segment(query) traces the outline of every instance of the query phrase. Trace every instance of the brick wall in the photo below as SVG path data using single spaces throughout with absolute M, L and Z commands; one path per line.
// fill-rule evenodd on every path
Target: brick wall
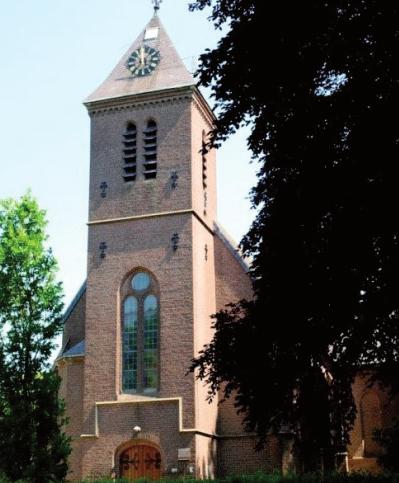
M 214 245 L 214 237 L 197 219 L 193 219 L 193 272 L 194 304 L 194 336 L 193 357 L 197 356 L 200 350 L 211 341 L 213 333 L 211 329 L 211 315 L 215 313 L 216 309 L 215 286 Z M 218 408 L 217 399 L 211 404 L 207 401 L 208 387 L 201 381 L 197 380 L 195 386 L 195 425 L 198 430 L 208 434 L 215 434 Z M 211 437 L 196 436 L 196 458 L 197 466 L 202 477 L 209 477 L 214 476 L 215 447 Z
M 161 343 L 160 356 L 161 360 L 159 397 L 183 396 L 186 408 L 184 412 L 185 424 L 190 426 L 194 425 L 193 400 L 193 375 L 185 375 L 193 353 L 192 273 L 191 214 L 177 216 L 138 220 L 116 224 L 97 225 L 91 228 L 89 236 L 89 267 L 87 297 L 85 385 L 85 412 L 89 418 L 94 402 L 99 401 L 115 400 L 119 397 L 121 368 L 120 359 L 120 328 L 121 324 L 119 292 L 122 284 L 126 277 L 139 267 L 149 270 L 158 282 L 160 289 L 160 339 Z M 109 248 L 105 260 L 99 257 L 98 247 L 102 239 L 106 241 Z M 173 251 L 171 239 L 174 232 L 179 233 L 181 242 L 177 251 Z M 93 431 L 88 427 L 87 432 Z
M 241 264 L 218 235 L 215 239 L 215 265 L 216 287 L 216 301 L 218 310 L 223 309 L 228 303 L 237 302 L 244 298 L 249 300 L 253 297 L 252 282 Z
M 215 310 L 213 266 L 212 235 L 190 213 L 140 218 L 128 221 L 93 224 L 97 220 L 144 215 L 192 208 L 192 152 L 191 97 L 181 99 L 130 107 L 92 116 L 92 154 L 91 169 L 87 288 L 85 380 L 83 410 L 83 433 L 90 435 L 95 433 L 95 409 L 98 402 L 119 402 L 114 406 L 99 406 L 98 420 L 99 438 L 85 437 L 82 443 L 83 476 L 93 471 L 106 475 L 116 448 L 131 437 L 132 427 L 137 424 L 158 437 L 167 462 L 176 461 L 178 448 L 191 446 L 194 462 L 196 457 L 194 433 L 179 433 L 179 422 L 167 412 L 167 405 L 155 399 L 182 397 L 182 428 L 206 427 L 215 428 L 196 406 L 199 401 L 194 376 L 186 373 L 195 354 L 194 333 L 198 334 L 200 343 L 206 343 L 210 322 L 209 315 Z M 121 394 L 121 285 L 138 268 L 149 270 L 159 285 L 160 309 L 160 386 L 152 405 L 142 405 L 151 398 L 147 396 Z M 150 117 L 158 123 L 158 173 L 156 180 L 144 180 L 141 174 L 142 149 L 141 132 Z M 122 134 L 128 121 L 136 122 L 138 130 L 138 176 L 136 182 L 124 183 L 122 177 Z M 103 180 L 109 185 L 106 198 L 102 198 L 99 187 Z M 173 251 L 171 238 L 175 232 L 180 237 L 178 249 Z M 171 186 L 171 174 L 175 169 L 179 175 L 176 189 Z M 209 243 L 210 256 L 208 265 L 204 259 L 204 242 Z M 99 247 L 102 242 L 107 244 L 106 257 L 101 259 Z
M 223 432 L 233 425 L 232 431 L 242 433 L 241 422 L 233 410 L 206 403 L 207 387 L 187 373 L 191 360 L 212 337 L 210 315 L 227 303 L 252 295 L 251 284 L 242 266 L 224 242 L 212 234 L 216 211 L 216 171 L 214 150 L 207 155 L 207 189 L 202 186 L 202 157 L 200 153 L 203 131 L 209 132 L 211 118 L 190 89 L 185 94 L 158 101 L 124 105 L 91 113 L 92 125 L 87 290 L 67 322 L 64 337 L 86 338 L 85 366 L 75 376 L 65 364 L 66 398 L 73 421 L 70 432 L 83 434 L 80 445 L 75 447 L 71 461 L 74 475 L 108 475 L 115 462 L 116 449 L 131 439 L 133 426 L 140 425 L 145 435 L 155 439 L 163 452 L 164 468 L 176 463 L 178 448 L 191 448 L 198 476 L 211 477 L 215 475 L 217 458 L 216 421 Z M 121 330 L 122 286 L 138 268 L 151 272 L 159 287 L 160 319 L 160 384 L 158 393 L 154 397 L 121 393 Z M 156 179 L 144 180 L 142 173 L 143 150 L 142 133 L 149 118 L 158 124 L 158 170 Z M 128 121 L 137 125 L 137 181 L 128 183 L 123 182 L 122 136 Z M 237 444 L 249 452 L 253 451 L 253 438 L 227 440 L 218 456 L 227 464 L 229 451 L 240 452 Z M 179 236 L 178 249 L 173 251 L 171 238 L 176 232 Z M 180 413 L 176 401 L 166 402 L 160 398 L 182 398 Z M 172 188 L 171 175 L 174 170 L 178 175 L 177 187 Z M 81 381 L 81 388 L 72 395 L 74 379 Z M 105 198 L 101 194 L 100 184 L 105 181 L 108 185 Z M 107 247 L 104 259 L 99 248 L 104 241 Z M 196 216 L 190 212 L 173 214 L 169 212 L 195 209 Z M 85 309 L 85 331 L 81 323 Z M 133 219 L 117 220 L 125 217 L 137 217 Z
M 90 438 L 82 440 L 83 450 L 82 464 L 84 476 L 109 476 L 113 467 L 119 469 L 118 454 L 118 448 L 130 441 L 134 443 L 138 441 L 152 441 L 160 447 L 162 459 L 162 472 L 167 474 L 171 465 L 176 465 L 178 458 L 178 448 L 184 448 L 191 447 L 194 455 L 194 438 L 192 433 L 179 433 L 179 407 L 176 401 L 166 402 L 156 401 L 150 402 L 123 402 L 115 404 L 98 405 L 98 418 L 99 434 L 98 438 Z M 133 428 L 137 425 L 142 428 L 142 432 L 137 436 L 133 436 Z
M 70 358 L 58 361 L 58 370 L 62 380 L 60 391 L 60 397 L 64 399 L 66 406 L 66 416 L 69 420 L 68 424 L 65 429 L 67 435 L 72 438 L 71 444 L 72 452 L 69 458 L 69 470 L 68 477 L 73 480 L 78 480 L 81 476 L 81 441 L 80 437 L 82 430 L 82 409 L 83 387 L 83 366 L 84 362 L 83 358 Z
M 244 270 L 241 264 L 222 240 L 217 235 L 215 238 L 215 258 L 216 280 L 216 291 L 217 309 L 221 311 L 228 303 L 237 302 L 243 298 L 251 299 L 253 295 L 251 280 Z M 218 434 L 243 434 L 242 417 L 237 415 L 237 411 L 234 407 L 234 402 L 233 397 L 219 405 L 218 418 Z
M 246 436 L 244 437 L 238 437 L 224 438 L 218 442 L 218 473 L 219 477 L 224 477 L 230 475 L 234 475 L 251 474 L 260 471 L 269 472 L 281 469 L 281 450 L 279 441 L 273 437 L 270 438 L 264 450 L 256 452 L 254 448 L 255 444 L 255 438 Z
M 64 325 L 62 343 L 63 348 L 69 339 L 69 348 L 74 346 L 85 338 L 85 322 L 86 300 L 86 295 L 85 291 L 84 291 L 74 307 L 68 318 L 65 320 Z
M 282 462 L 282 450 L 280 441 L 274 437 L 270 437 L 264 449 L 259 452 L 255 451 L 256 438 L 252 435 L 245 434 L 242 422 L 243 415 L 237 415 L 237 411 L 234 405 L 234 393 L 231 398 L 223 402 L 218 409 L 217 432 L 220 437 L 218 441 L 218 475 L 222 477 L 237 474 L 249 474 L 258 471 L 265 471 L 280 470 Z M 228 247 L 221 237 L 215 236 L 215 243 L 216 293 L 217 299 L 217 309 L 223 309 L 229 302 L 237 302 L 244 298 L 250 300 L 253 296 L 252 284 L 244 266 L 232 252 L 232 247 Z
M 375 429 L 387 428 L 391 426 L 393 421 L 398 413 L 399 407 L 399 398 L 391 399 L 388 391 L 383 389 L 378 383 L 374 383 L 371 388 L 368 382 L 370 373 L 364 372 L 358 375 L 353 385 L 353 392 L 355 400 L 357 413 L 354 427 L 350 435 L 351 444 L 348 449 L 350 458 L 375 458 L 379 456 L 381 452 L 381 447 L 373 440 L 373 433 Z
M 216 179 L 216 152 L 213 148 L 206 155 L 207 176 L 205 188 L 203 184 L 203 170 L 202 149 L 203 131 L 207 135 L 212 128 L 211 121 L 207 115 L 206 117 L 196 102 L 193 101 L 191 111 L 191 138 L 192 142 L 191 146 L 192 172 L 192 205 L 196 212 L 212 227 L 213 223 L 217 217 Z
M 125 217 L 191 208 L 191 93 L 178 99 L 166 99 L 161 102 L 153 102 L 142 105 L 131 105 L 123 109 L 115 109 L 91 115 L 91 153 L 89 217 L 90 221 L 113 218 Z M 143 151 L 143 131 L 149 118 L 157 121 L 158 131 L 157 135 L 158 157 L 157 178 L 145 180 L 142 173 Z M 125 183 L 123 179 L 122 137 L 128 122 L 134 122 L 137 127 L 137 181 Z M 178 173 L 178 188 L 172 189 L 171 175 L 174 170 Z M 105 181 L 108 186 L 106 198 L 102 198 L 100 184 Z

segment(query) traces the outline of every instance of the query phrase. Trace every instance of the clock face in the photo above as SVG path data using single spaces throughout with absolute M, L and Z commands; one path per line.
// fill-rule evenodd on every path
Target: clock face
M 127 61 L 126 66 L 131 72 L 135 77 L 141 77 L 146 76 L 150 74 L 155 70 L 158 65 L 160 61 L 160 52 L 146 45 L 143 45 L 131 54 Z

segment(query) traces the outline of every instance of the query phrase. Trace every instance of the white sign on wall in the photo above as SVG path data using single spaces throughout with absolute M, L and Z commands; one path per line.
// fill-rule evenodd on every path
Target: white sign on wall
M 181 461 L 189 461 L 191 458 L 191 448 L 179 448 L 178 451 L 178 460 Z

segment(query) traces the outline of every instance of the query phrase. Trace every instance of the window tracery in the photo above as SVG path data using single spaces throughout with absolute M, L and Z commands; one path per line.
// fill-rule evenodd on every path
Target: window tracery
M 159 301 L 156 281 L 148 272 L 140 270 L 128 279 L 123 290 L 122 331 L 122 391 L 129 393 L 151 393 L 158 391 L 159 381 Z

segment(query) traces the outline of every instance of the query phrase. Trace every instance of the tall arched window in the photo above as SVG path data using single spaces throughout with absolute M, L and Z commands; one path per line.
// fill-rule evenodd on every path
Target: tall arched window
M 146 127 L 144 131 L 144 168 L 143 172 L 145 179 L 151 179 L 156 178 L 157 172 L 157 125 L 155 121 L 149 120 Z
M 123 305 L 122 336 L 122 392 L 132 392 L 150 393 L 158 391 L 159 381 L 159 311 L 158 292 L 156 283 L 152 276 L 144 271 L 139 271 L 129 278 L 123 289 L 124 300 Z
M 137 146 L 137 129 L 135 123 L 129 122 L 123 135 L 123 156 L 124 164 L 123 169 L 124 173 L 123 177 L 125 182 L 134 181 L 136 180 L 136 176 Z

